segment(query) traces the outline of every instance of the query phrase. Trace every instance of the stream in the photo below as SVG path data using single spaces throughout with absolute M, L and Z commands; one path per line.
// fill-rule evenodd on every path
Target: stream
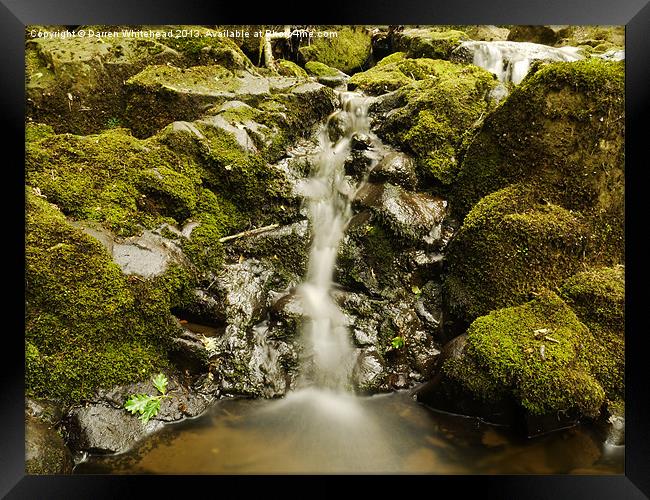
M 227 398 L 217 401 L 202 416 L 167 426 L 141 441 L 128 452 L 116 455 L 91 455 L 76 466 L 75 473 L 153 474 L 338 473 L 527 474 L 621 474 L 624 467 L 624 446 L 609 446 L 596 428 L 578 426 L 528 440 L 508 428 L 487 424 L 477 419 L 435 411 L 416 402 L 411 391 L 406 390 L 364 397 L 349 392 L 350 382 L 358 355 L 351 343 L 344 317 L 332 297 L 332 286 L 338 248 L 352 215 L 352 202 L 365 185 L 369 173 L 377 162 L 370 162 L 365 176 L 356 183 L 345 173 L 345 161 L 351 150 L 351 141 L 362 133 L 380 150 L 382 145 L 369 129 L 367 117 L 367 101 L 362 95 L 346 92 L 339 95 L 343 108 L 331 116 L 320 135 L 320 151 L 310 178 L 303 181 L 300 190 L 306 201 L 313 237 L 306 280 L 298 289 L 303 305 L 301 373 L 295 387 L 284 398 L 271 400 Z M 272 373 L 278 361 L 269 350 L 260 366 L 261 372 Z M 340 137 L 331 143 L 329 132 L 332 119 L 340 122 Z

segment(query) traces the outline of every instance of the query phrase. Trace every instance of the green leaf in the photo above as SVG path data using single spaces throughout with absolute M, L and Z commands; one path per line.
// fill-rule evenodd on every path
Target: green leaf
M 403 337 L 399 336 L 392 338 L 391 344 L 393 348 L 398 349 L 404 346 L 404 341 Z
M 420 295 L 423 293 L 417 285 L 413 285 L 412 288 L 412 292 L 416 295 Z
M 124 407 L 133 414 L 138 413 L 143 413 L 146 406 L 153 397 L 145 394 L 141 394 L 137 395 L 132 395 L 126 402 Z
M 144 408 L 144 410 L 139 418 L 145 424 L 153 417 L 157 414 L 160 408 L 161 402 L 158 397 L 154 397 L 147 402 Z
M 166 393 L 166 388 L 168 383 L 168 379 L 166 377 L 163 373 L 158 373 L 160 374 L 155 375 L 152 379 L 153 384 L 159 392 L 163 395 Z

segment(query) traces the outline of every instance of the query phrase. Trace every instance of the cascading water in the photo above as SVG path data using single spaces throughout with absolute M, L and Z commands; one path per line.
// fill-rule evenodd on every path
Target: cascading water
M 339 245 L 351 216 L 351 202 L 361 186 L 353 186 L 345 175 L 345 161 L 351 149 L 351 142 L 355 134 L 364 134 L 375 142 L 379 141 L 370 133 L 367 112 L 368 98 L 355 93 L 345 92 L 340 94 L 342 107 L 329 117 L 319 136 L 320 153 L 314 166 L 312 176 L 303 182 L 299 189 L 305 198 L 308 206 L 313 236 L 306 279 L 299 289 L 306 317 L 303 327 L 303 336 L 305 344 L 302 379 L 299 384 L 303 386 L 312 383 L 320 387 L 343 389 L 348 383 L 355 359 L 355 353 L 350 342 L 348 331 L 345 325 L 345 318 L 330 296 Z M 330 128 L 335 122 L 343 127 L 342 136 L 333 143 L 330 138 Z

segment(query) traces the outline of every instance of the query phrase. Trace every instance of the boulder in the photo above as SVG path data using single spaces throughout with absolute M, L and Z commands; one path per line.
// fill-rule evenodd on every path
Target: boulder
M 474 321 L 463 339 L 455 339 L 447 349 L 448 353 L 437 366 L 436 387 L 447 393 L 446 403 L 461 402 L 469 397 L 473 405 L 464 407 L 462 411 L 497 411 L 503 402 L 513 401 L 518 411 L 528 419 L 528 433 L 532 435 L 568 425 L 582 417 L 594 418 L 598 416 L 606 394 L 593 368 L 593 346 L 598 343 L 586 326 L 580 322 L 569 306 L 552 292 L 542 292 L 535 299 L 520 306 L 496 310 Z M 421 399 L 435 401 L 437 397 L 433 387 L 421 394 Z M 465 394 L 465 399 L 449 397 L 454 391 Z
M 348 74 L 363 68 L 370 56 L 371 50 L 371 36 L 364 27 L 347 26 L 336 30 L 337 36 L 311 39 L 309 44 L 300 48 L 299 53 L 302 60 L 306 63 L 313 61 L 319 62 Z

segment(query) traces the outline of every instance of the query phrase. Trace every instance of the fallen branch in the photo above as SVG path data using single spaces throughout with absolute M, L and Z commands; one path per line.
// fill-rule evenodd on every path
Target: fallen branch
M 549 336 L 545 336 L 544 339 L 551 342 L 558 343 L 558 344 L 561 342 Z
M 219 241 L 221 243 L 232 240 L 245 237 L 261 234 L 261 233 L 277 228 L 280 224 L 273 224 L 266 226 L 246 231 L 232 235 L 220 238 Z

